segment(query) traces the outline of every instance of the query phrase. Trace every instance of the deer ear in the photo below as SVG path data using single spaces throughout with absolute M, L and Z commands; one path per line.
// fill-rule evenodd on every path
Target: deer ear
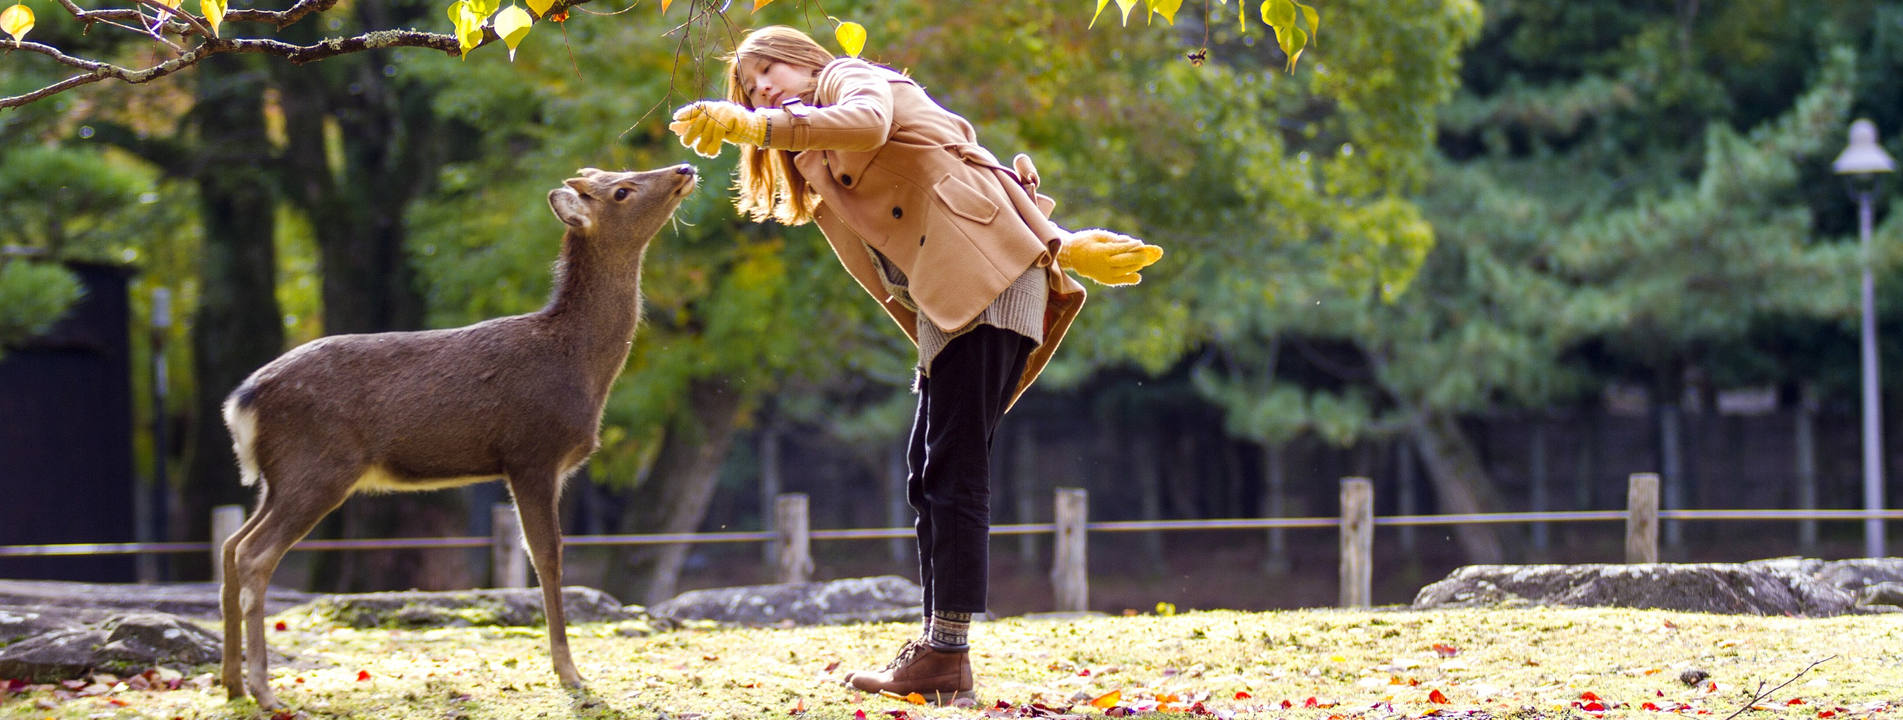
M 567 186 L 550 191 L 548 198 L 549 204 L 556 217 L 569 226 L 584 230 L 590 227 L 591 219 L 586 206 L 577 192 Z

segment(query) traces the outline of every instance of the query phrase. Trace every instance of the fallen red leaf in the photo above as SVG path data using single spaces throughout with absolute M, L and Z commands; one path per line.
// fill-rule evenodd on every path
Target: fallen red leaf
M 823 672 L 831 672 L 837 669 L 841 665 L 841 661 L 836 660 L 826 665 Z
M 1592 702 L 1589 702 L 1581 706 L 1581 709 L 1590 712 L 1604 712 L 1606 708 L 1602 703 L 1596 701 Z
M 1077 671 L 1076 675 L 1083 677 L 1088 677 L 1092 674 L 1090 668 L 1082 668 Z
M 1659 711 L 1661 708 L 1654 703 L 1648 701 L 1641 704 L 1641 709 L 1649 711 Z
M 1428 697 L 1429 701 L 1438 704 L 1446 704 L 1451 701 L 1440 690 L 1436 689 L 1431 691 Z
M 1281 706 L 1284 709 L 1288 709 L 1293 707 L 1293 703 L 1289 700 L 1286 699 L 1282 701 Z
M 867 720 L 867 715 L 863 709 L 860 709 L 855 712 L 854 716 L 854 720 Z
M 371 680 L 371 674 L 366 670 L 360 670 L 357 676 L 359 682 Z
M 1816 717 L 1821 718 L 1832 718 L 1837 714 L 1831 710 L 1822 710 L 1817 713 Z
M 1091 700 L 1089 704 L 1100 709 L 1109 708 L 1118 704 L 1121 699 L 1121 690 L 1113 690 Z
M 788 714 L 795 716 L 800 715 L 806 712 L 802 697 L 797 703 L 795 707 L 789 710 Z
M 110 698 L 106 701 L 113 706 L 124 707 L 129 705 L 129 703 L 122 699 L 118 698 Z
M 274 626 L 274 630 L 281 632 L 286 631 L 288 628 L 287 623 L 283 621 L 277 621 Z
M 294 720 L 296 717 L 296 713 L 288 710 L 281 710 L 276 712 L 271 716 L 273 720 Z
M 1306 708 L 1317 708 L 1321 706 L 1319 701 L 1315 696 L 1310 696 L 1305 701 L 1303 707 Z
M 1709 692 L 1717 692 L 1718 689 L 1716 685 L 1715 681 L 1709 683 L 1707 690 Z
M 1239 691 L 1235 693 L 1235 699 L 1239 700 L 1248 699 L 1252 698 L 1251 694 L 1245 691 Z
M 1587 701 L 1598 701 L 1602 699 L 1594 693 L 1589 691 L 1588 691 L 1581 694 L 1580 699 Z
M 1787 706 L 1795 706 L 1807 704 L 1804 700 L 1800 698 L 1793 698 L 1786 703 Z
M 1452 657 L 1459 654 L 1459 649 L 1455 647 L 1448 645 L 1436 643 L 1431 648 L 1442 657 Z

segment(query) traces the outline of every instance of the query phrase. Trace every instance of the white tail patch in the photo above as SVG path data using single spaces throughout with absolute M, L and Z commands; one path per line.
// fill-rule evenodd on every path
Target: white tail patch
M 224 403 L 222 412 L 226 425 L 230 430 L 234 440 L 233 447 L 241 468 L 241 481 L 244 486 L 258 485 L 262 475 L 256 452 L 257 424 L 257 414 L 254 408 L 240 408 L 235 396 Z

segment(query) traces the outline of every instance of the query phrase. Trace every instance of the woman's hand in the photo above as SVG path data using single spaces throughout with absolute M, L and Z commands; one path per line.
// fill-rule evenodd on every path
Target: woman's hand
M 711 158 L 719 156 L 722 142 L 759 146 L 763 144 L 767 125 L 765 117 L 743 106 L 727 101 L 703 101 L 687 105 L 677 110 L 669 129 L 679 135 L 683 146 L 691 148 L 700 156 Z
M 1138 272 L 1162 258 L 1163 248 L 1128 236 L 1101 229 L 1088 229 L 1073 233 L 1058 251 L 1057 261 L 1060 266 L 1074 270 L 1080 275 L 1104 285 L 1127 285 L 1139 283 L 1142 279 Z

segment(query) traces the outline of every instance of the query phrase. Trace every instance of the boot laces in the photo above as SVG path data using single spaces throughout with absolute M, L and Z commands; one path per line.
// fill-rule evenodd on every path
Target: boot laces
M 927 647 L 926 641 L 916 638 L 909 641 L 901 649 L 895 658 L 885 667 L 884 671 L 893 671 L 904 666 Z

